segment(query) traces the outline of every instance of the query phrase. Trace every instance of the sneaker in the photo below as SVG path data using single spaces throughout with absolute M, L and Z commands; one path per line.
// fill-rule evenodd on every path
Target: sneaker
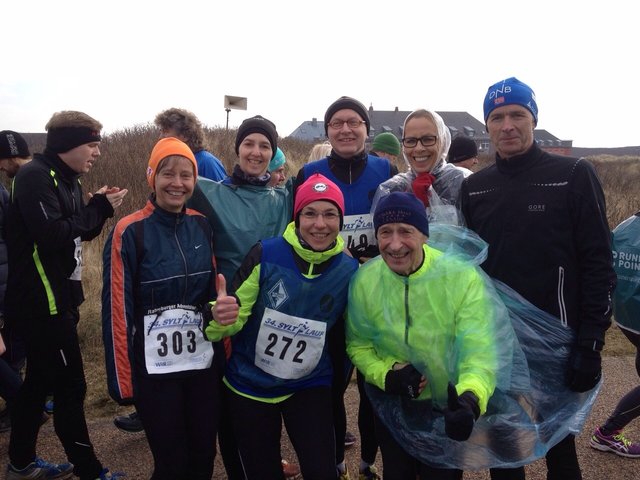
M 350 480 L 348 469 L 346 469 L 344 473 L 341 473 L 338 469 L 338 480 Z
M 54 413 L 54 402 L 52 399 L 45 401 L 44 410 L 45 412 L 50 415 Z
M 73 477 L 73 467 L 72 463 L 55 464 L 47 462 L 40 458 L 36 457 L 34 461 L 24 468 L 19 470 L 15 468 L 12 464 L 8 464 L 6 479 L 9 480 L 32 479 L 65 479 Z
M 364 471 L 360 471 L 359 476 L 359 480 L 381 480 L 382 477 L 378 474 L 376 466 L 370 465 Z
M 120 416 L 116 417 L 113 421 L 114 425 L 119 429 L 126 432 L 135 433 L 143 431 L 143 427 L 138 414 L 136 410 L 130 414 L 125 416 Z
M 604 435 L 598 427 L 591 437 L 589 444 L 592 448 L 602 451 L 607 451 L 612 452 L 620 456 L 632 458 L 636 458 L 640 457 L 640 444 L 631 441 L 625 437 L 622 430 L 615 431 L 610 435 Z
M 297 464 L 288 462 L 288 461 L 283 459 L 281 461 L 283 473 L 287 480 L 297 480 L 301 479 L 301 472 L 300 468 Z
M 345 435 L 345 439 L 344 442 L 345 448 L 347 448 L 353 446 L 356 442 L 356 436 L 352 433 L 348 431 L 347 431 Z
M 116 480 L 120 478 L 127 476 L 123 473 L 117 472 L 111 472 L 107 469 L 106 468 L 101 471 L 100 475 L 95 479 L 98 480 Z

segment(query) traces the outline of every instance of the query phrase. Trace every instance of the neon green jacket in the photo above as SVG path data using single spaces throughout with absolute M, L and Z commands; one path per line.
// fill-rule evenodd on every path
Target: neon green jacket
M 446 407 L 447 383 L 452 382 L 459 393 L 470 390 L 478 397 L 481 413 L 485 413 L 487 403 L 495 388 L 497 361 L 495 330 L 495 314 L 482 277 L 474 266 L 424 245 L 424 262 L 418 270 L 407 277 L 396 274 L 378 257 L 362 265 L 350 283 L 347 325 L 347 351 L 354 364 L 365 377 L 366 381 L 384 390 L 386 375 L 396 362 L 413 364 L 427 379 L 427 386 L 418 399 L 433 399 L 436 404 Z

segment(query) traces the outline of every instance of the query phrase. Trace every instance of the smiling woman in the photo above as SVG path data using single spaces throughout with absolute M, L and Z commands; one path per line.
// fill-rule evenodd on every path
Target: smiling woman
M 157 142 L 151 153 L 147 170 L 147 181 L 153 191 L 144 208 L 120 220 L 108 238 L 104 250 L 104 263 L 102 320 L 109 393 L 120 404 L 127 405 L 133 403 L 135 383 L 135 405 L 154 459 L 154 477 L 163 478 L 210 478 L 212 474 L 220 403 L 218 378 L 222 355 L 221 345 L 209 342 L 203 335 L 203 319 L 207 312 L 205 305 L 215 297 L 215 263 L 213 249 L 213 233 L 202 214 L 185 208 L 185 203 L 192 195 L 197 175 L 197 164 L 191 149 L 175 137 L 166 137 Z M 187 428 L 197 422 L 198 430 Z

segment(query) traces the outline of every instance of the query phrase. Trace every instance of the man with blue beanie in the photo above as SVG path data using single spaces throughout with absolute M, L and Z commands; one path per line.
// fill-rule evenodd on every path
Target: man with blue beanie
M 570 158 L 543 151 L 534 141 L 534 130 L 538 121 L 538 106 L 533 89 L 512 76 L 489 87 L 484 102 L 484 116 L 488 134 L 496 151 L 494 164 L 466 178 L 462 185 L 460 203 L 467 225 L 489 243 L 488 259 L 481 265 L 488 274 L 513 288 L 535 306 L 552 315 L 575 332 L 575 342 L 568 360 L 565 382 L 569 389 L 576 392 L 586 392 L 596 387 L 601 380 L 601 353 L 611 316 L 611 295 L 617 281 L 612 267 L 611 238 L 607 220 L 604 193 L 593 166 L 583 158 Z M 574 435 L 568 435 L 547 452 L 548 480 L 578 480 L 582 478 L 576 454 Z M 491 471 L 492 479 L 525 479 L 524 467 Z

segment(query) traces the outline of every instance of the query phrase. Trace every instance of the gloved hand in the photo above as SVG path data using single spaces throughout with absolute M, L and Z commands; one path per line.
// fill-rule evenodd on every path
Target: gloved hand
M 385 381 L 385 392 L 402 396 L 413 399 L 417 398 L 419 395 L 419 386 L 422 380 L 422 375 L 413 365 L 409 364 L 402 368 L 397 370 L 391 370 L 386 374 Z
M 447 407 L 444 412 L 445 426 L 445 433 L 452 439 L 458 441 L 465 441 L 470 437 L 475 422 L 479 416 L 480 410 L 477 397 L 470 391 L 465 391 L 459 397 L 454 384 L 448 383 L 448 392 Z
M 595 388 L 601 377 L 601 354 L 597 351 L 582 347 L 576 347 L 570 359 L 570 368 L 569 372 L 568 385 L 571 390 L 577 392 L 585 392 Z
M 435 176 L 428 172 L 423 172 L 418 174 L 412 183 L 412 189 L 416 197 L 421 200 L 424 206 L 427 207 L 429 206 L 429 200 L 430 194 L 429 189 L 435 180 Z
M 372 258 L 376 256 L 380 253 L 377 245 L 368 245 L 358 244 L 360 245 L 350 247 L 349 251 L 354 258 L 360 260 L 360 258 L 368 258 L 366 259 Z

